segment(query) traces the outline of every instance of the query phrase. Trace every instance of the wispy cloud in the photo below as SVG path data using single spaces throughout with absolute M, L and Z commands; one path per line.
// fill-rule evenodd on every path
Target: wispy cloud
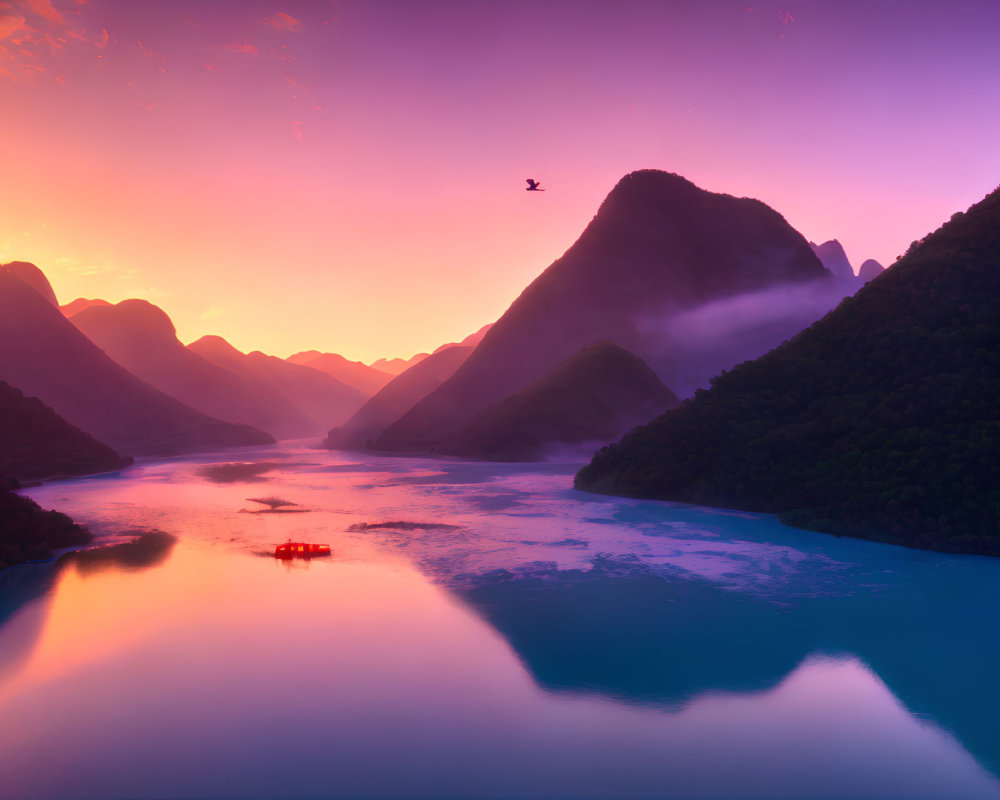
M 273 16 L 261 21 L 264 24 L 269 25 L 277 30 L 297 33 L 303 31 L 304 25 L 302 21 L 284 12 L 278 12 Z
M 245 39 L 241 42 L 236 42 L 225 45 L 223 49 L 227 52 L 237 54 L 245 54 L 257 56 L 260 52 L 258 48 L 249 42 L 250 41 Z
M 66 21 L 63 15 L 58 10 L 54 8 L 50 0 L 22 0 L 23 6 L 33 13 L 57 25 L 63 25 Z
M 33 84 L 38 76 L 48 71 L 41 62 L 59 55 L 62 50 L 73 41 L 82 42 L 100 49 L 107 41 L 107 32 L 102 30 L 103 40 L 90 37 L 82 23 L 79 10 L 63 12 L 54 6 L 51 0 L 3 0 L 0 4 L 0 76 Z M 76 0 L 76 7 L 85 5 L 85 1 Z
M 0 40 L 8 39 L 19 33 L 27 33 L 30 29 L 24 16 L 8 15 L 4 15 L 0 12 Z

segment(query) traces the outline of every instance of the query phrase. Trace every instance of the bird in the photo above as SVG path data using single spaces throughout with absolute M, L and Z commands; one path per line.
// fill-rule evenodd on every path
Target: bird
M 546 191 L 539 188 L 540 182 L 534 180 L 529 178 L 530 179 L 526 179 L 528 184 L 526 191 Z

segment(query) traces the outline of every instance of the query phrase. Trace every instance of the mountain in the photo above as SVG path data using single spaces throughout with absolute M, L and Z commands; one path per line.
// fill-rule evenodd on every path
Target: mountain
M 388 425 L 397 419 L 451 376 L 473 351 L 473 347 L 452 346 L 439 351 L 420 361 L 395 377 L 382 389 L 372 397 L 344 424 L 331 430 L 323 444 L 329 449 L 363 449 Z
M 111 449 L 80 429 L 71 425 L 35 397 L 27 397 L 17 389 L 0 380 L 0 475 L 22 480 L 29 480 L 104 472 L 122 468 L 129 463 Z
M 771 353 L 720 376 L 710 389 L 602 451 L 576 476 L 579 489 L 779 513 L 782 520 L 795 526 L 932 549 L 1000 555 L 997 509 L 1000 497 L 1000 294 L 1000 188 L 919 242 L 900 260 L 817 323 Z
M 369 365 L 373 368 L 391 375 L 398 375 L 428 357 L 429 353 L 419 353 L 408 359 L 397 358 L 389 359 L 380 359 Z
M 207 449 L 268 443 L 274 440 L 262 431 L 217 420 L 191 409 L 140 380 L 112 360 L 62 316 L 55 304 L 8 271 L 0 271 L 0 378 L 30 396 L 36 396 L 69 423 L 85 431 L 123 455 L 166 455 Z
M 833 239 L 819 245 L 809 242 L 810 246 L 827 270 L 837 279 L 841 281 L 855 281 L 857 277 L 839 240 Z
M 862 263 L 859 269 L 858 277 L 862 282 L 866 283 L 881 274 L 885 268 L 877 261 L 873 259 L 868 259 Z
M 366 365 L 359 361 L 351 361 L 338 354 L 309 350 L 294 354 L 285 359 L 291 363 L 303 366 L 307 366 L 325 373 L 345 384 L 359 390 L 369 397 L 375 394 L 392 379 L 393 375 Z
M 249 382 L 267 385 L 282 395 L 303 414 L 306 420 L 305 427 L 296 434 L 304 437 L 321 435 L 331 427 L 347 420 L 367 400 L 367 395 L 316 369 L 296 364 L 256 351 L 245 354 L 233 347 L 223 338 L 216 336 L 206 336 L 188 345 L 188 349 L 210 362 L 226 369 Z
M 65 305 L 60 306 L 61 311 L 65 317 L 70 318 L 88 308 L 95 306 L 111 306 L 109 302 L 102 299 L 92 299 L 78 298 Z
M 628 430 L 679 404 L 679 400 L 642 360 L 612 343 L 606 342 L 587 348 L 555 368 L 532 385 L 495 403 L 477 414 L 453 437 L 442 444 L 440 452 L 487 460 L 519 461 L 540 459 L 556 445 L 609 442 Z
M 30 560 L 51 558 L 55 549 L 85 544 L 93 538 L 89 531 L 73 522 L 69 517 L 58 512 L 42 510 L 34 501 L 16 494 L 12 489 L 17 488 L 17 482 L 0 478 L 0 570 Z
M 0 272 L 4 272 L 19 279 L 34 290 L 53 306 L 58 307 L 58 301 L 49 281 L 41 270 L 35 265 L 29 262 L 13 261 L 0 266 Z
M 491 328 L 494 323 L 489 323 L 463 339 L 459 342 L 451 342 L 443 344 L 434 350 L 432 354 L 424 353 L 419 353 L 408 359 L 397 358 L 391 359 L 380 359 L 371 363 L 371 367 L 392 375 L 399 375 L 432 355 L 442 352 L 447 349 L 455 347 L 462 347 L 475 348 L 482 340 L 485 335 Z
M 132 299 L 113 305 L 92 304 L 71 317 L 69 321 L 117 363 L 156 388 L 189 406 L 211 416 L 231 423 L 251 425 L 279 438 L 307 436 L 314 429 L 311 420 L 269 382 L 243 379 L 230 371 L 206 360 L 183 345 L 177 338 L 174 326 L 165 312 L 144 300 Z
M 464 347 L 475 348 L 481 342 L 485 335 L 492 327 L 493 323 L 485 325 L 473 333 L 465 337 L 461 342 L 455 343 L 447 343 L 440 346 L 431 354 L 433 355 L 439 353 L 449 348 L 456 347 Z
M 679 176 L 651 169 L 626 175 L 611 192 L 576 243 L 528 286 L 487 334 L 471 356 L 450 379 L 381 433 L 375 447 L 392 451 L 430 451 L 459 430 L 477 412 L 531 384 L 583 348 L 600 341 L 612 341 L 646 361 L 666 385 L 684 396 L 722 369 L 761 354 L 816 319 L 840 298 L 835 284 L 807 243 L 778 213 L 759 201 L 706 192 Z

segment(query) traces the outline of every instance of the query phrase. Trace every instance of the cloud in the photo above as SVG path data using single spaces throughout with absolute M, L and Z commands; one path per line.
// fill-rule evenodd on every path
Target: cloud
M 21 0 L 23 7 L 35 14 L 42 17 L 50 22 L 60 25 L 65 24 L 65 19 L 61 13 L 53 7 L 50 0 Z
M 28 32 L 27 22 L 25 17 L 21 16 L 5 15 L 0 15 L 0 40 L 7 39 L 19 32 Z
M 247 40 L 243 40 L 243 42 L 227 44 L 224 48 L 226 52 L 240 54 L 259 55 L 259 49 Z
M 104 41 L 92 41 L 78 19 L 69 20 L 52 4 L 52 0 L 7 0 L 0 3 L 0 75 L 15 80 L 23 80 L 30 84 L 47 69 L 41 62 L 58 56 L 73 40 L 101 48 L 107 41 L 107 34 L 103 31 Z M 62 74 L 62 68 L 57 68 L 55 74 Z M 78 17 L 80 12 L 73 12 L 73 17 Z M 5 42 L 12 47 L 3 47 Z
M 297 33 L 302 31 L 304 27 L 303 22 L 288 14 L 283 12 L 278 12 L 272 17 L 262 20 L 262 24 L 269 25 L 277 30 Z

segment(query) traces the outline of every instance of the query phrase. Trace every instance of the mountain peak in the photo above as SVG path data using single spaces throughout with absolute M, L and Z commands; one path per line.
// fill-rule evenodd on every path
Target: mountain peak
M 881 274 L 885 269 L 881 263 L 873 259 L 868 259 L 861 264 L 858 274 L 859 279 L 866 283 Z
M 109 302 L 99 298 L 95 299 L 78 298 L 68 303 L 59 307 L 66 318 L 70 318 L 84 310 L 93 306 L 111 306 Z
M 835 238 L 818 245 L 812 242 L 808 243 L 827 270 L 835 277 L 842 280 L 855 278 L 855 273 L 841 243 Z
M 143 299 L 128 299 L 113 305 L 93 304 L 74 315 L 74 325 L 86 327 L 100 321 L 111 322 L 124 327 L 133 335 L 138 334 L 146 337 L 158 339 L 174 339 L 176 335 L 175 327 L 167 314 L 160 308 Z
M 995 499 L 998 458 L 997 400 L 1000 395 L 1000 319 L 994 302 L 1000 291 L 1000 189 L 923 238 L 887 272 L 864 286 L 816 323 L 755 361 L 748 361 L 717 377 L 709 389 L 600 452 L 577 476 L 577 487 L 620 494 L 780 514 L 791 525 L 932 549 L 1000 555 Z M 942 478 L 942 465 L 956 478 Z
M 52 305 L 58 307 L 56 296 L 48 280 L 40 268 L 32 263 L 21 261 L 12 261 L 0 266 L 0 270 L 11 274 L 36 291 Z
M 760 201 L 704 191 L 677 174 L 645 169 L 621 178 L 575 243 L 528 286 L 490 330 L 474 352 L 450 378 L 384 430 L 377 440 L 379 447 L 403 452 L 437 447 L 478 412 L 529 385 L 594 341 L 610 340 L 644 360 L 673 390 L 687 393 L 720 370 L 757 355 L 800 330 L 831 306 L 813 314 L 814 304 L 762 317 L 756 295 L 763 291 L 813 288 L 821 298 L 835 291 L 829 275 L 804 238 L 776 211 Z M 704 324 L 691 316 L 715 301 L 736 300 L 748 295 L 744 308 L 754 307 L 752 322 L 710 326 L 714 352 L 706 358 L 705 336 L 692 337 L 686 333 Z
M 677 174 L 655 169 L 644 169 L 631 172 L 622 177 L 607 196 L 598 213 L 620 205 L 631 206 L 635 205 L 660 207 L 681 201 L 703 191 L 686 178 Z
M 206 335 L 195 341 L 189 344 L 188 348 L 202 355 L 213 353 L 223 356 L 233 356 L 241 358 L 244 354 L 238 350 L 222 337 L 217 335 Z

